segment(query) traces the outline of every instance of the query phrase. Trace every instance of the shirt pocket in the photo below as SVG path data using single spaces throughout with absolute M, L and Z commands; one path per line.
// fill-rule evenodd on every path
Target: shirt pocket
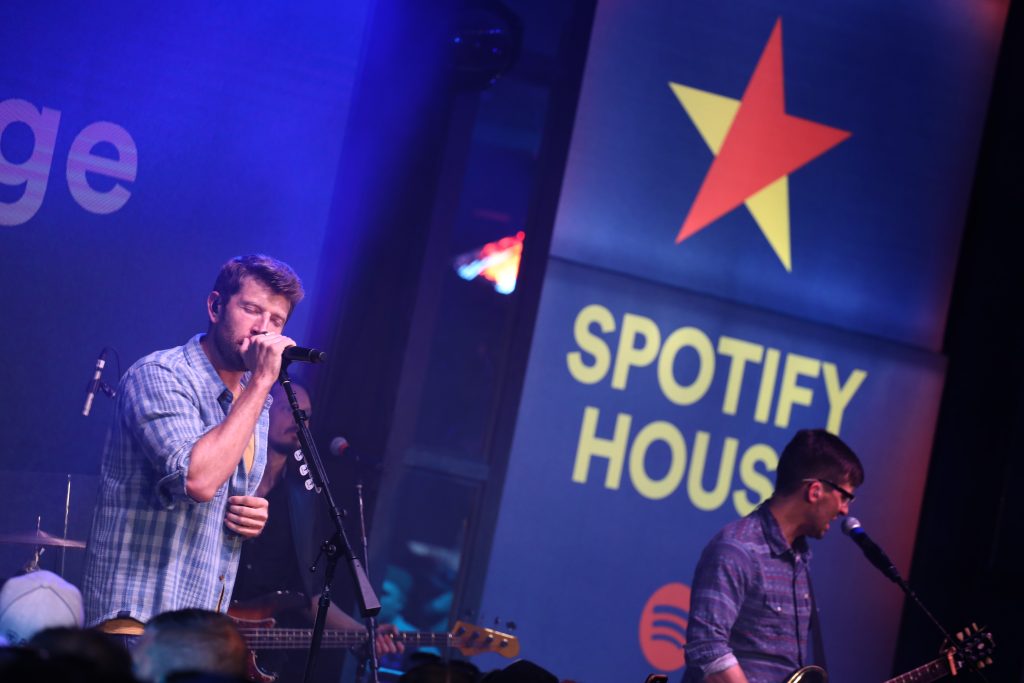
M 763 596 L 763 618 L 762 627 L 766 635 L 771 637 L 784 636 L 793 637 L 795 630 L 795 618 L 792 594 L 770 591 Z

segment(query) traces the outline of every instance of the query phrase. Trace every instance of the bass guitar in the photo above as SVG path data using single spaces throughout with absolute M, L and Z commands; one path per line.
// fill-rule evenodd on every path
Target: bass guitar
M 258 683 L 273 683 L 278 676 L 260 667 L 257 657 L 257 651 L 278 650 L 306 650 L 312 642 L 312 628 L 280 628 L 271 615 L 282 608 L 295 608 L 308 604 L 305 598 L 285 593 L 278 593 L 244 605 L 233 604 L 228 612 L 249 647 L 249 678 Z M 458 621 L 448 633 L 426 632 L 399 632 L 393 637 L 408 647 L 422 647 L 451 648 L 468 657 L 490 651 L 510 659 L 519 655 L 520 645 L 516 636 Z M 357 648 L 366 644 L 369 635 L 363 631 L 324 630 L 321 647 L 326 649 Z

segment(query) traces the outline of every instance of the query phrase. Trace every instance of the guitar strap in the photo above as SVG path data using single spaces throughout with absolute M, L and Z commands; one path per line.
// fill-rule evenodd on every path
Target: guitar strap
M 820 623 L 820 617 L 817 606 L 810 572 L 808 566 L 807 573 L 808 586 L 811 602 L 811 618 L 810 623 L 814 655 L 814 664 L 828 671 Z

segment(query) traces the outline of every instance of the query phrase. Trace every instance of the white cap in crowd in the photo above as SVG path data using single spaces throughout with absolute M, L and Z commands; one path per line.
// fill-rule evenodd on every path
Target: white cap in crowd
M 83 602 L 79 589 L 54 573 L 44 570 L 37 570 L 8 580 L 0 591 L 0 639 L 5 639 L 12 644 L 18 644 L 28 640 L 38 632 L 47 628 L 60 626 L 81 627 L 84 621 Z

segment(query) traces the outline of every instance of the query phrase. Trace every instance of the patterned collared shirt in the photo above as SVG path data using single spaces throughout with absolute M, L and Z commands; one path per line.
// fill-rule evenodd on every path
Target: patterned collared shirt
M 700 681 L 700 670 L 705 676 L 722 671 L 738 663 L 751 683 L 782 683 L 797 669 L 810 663 L 810 620 L 812 607 L 808 574 L 810 552 L 803 537 L 797 539 L 792 548 L 787 543 L 776 520 L 764 505 L 747 517 L 728 524 L 709 542 L 698 563 L 693 581 L 685 650 L 688 668 L 684 681 Z
M 226 611 L 232 590 L 243 538 L 224 526 L 228 496 L 254 495 L 266 464 L 269 396 L 255 429 L 255 460 L 249 473 L 241 461 L 229 480 L 221 486 L 211 501 L 199 503 L 187 495 L 185 485 L 192 448 L 201 437 L 224 420 L 234 399 L 206 356 L 198 334 L 181 347 L 156 352 L 137 361 L 122 377 L 101 467 L 101 480 L 86 557 L 83 584 L 87 626 L 95 625 L 108 619 L 129 617 L 144 622 L 162 612 L 190 607 Z

